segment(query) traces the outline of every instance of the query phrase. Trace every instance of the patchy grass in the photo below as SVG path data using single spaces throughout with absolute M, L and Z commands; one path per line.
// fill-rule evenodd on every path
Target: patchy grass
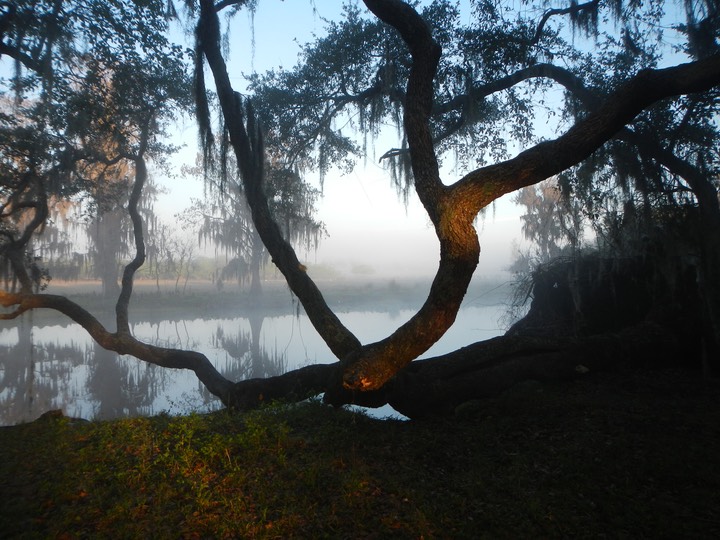
M 708 385 L 684 373 L 619 374 L 557 386 L 522 385 L 502 397 L 463 408 L 462 418 L 408 422 L 374 420 L 358 413 L 333 410 L 314 402 L 295 406 L 277 405 L 248 414 L 219 413 L 181 417 L 164 416 L 107 422 L 78 423 L 65 419 L 46 419 L 0 430 L 0 536 L 6 538 L 552 538 L 707 538 L 720 536 L 720 414 L 718 384 Z

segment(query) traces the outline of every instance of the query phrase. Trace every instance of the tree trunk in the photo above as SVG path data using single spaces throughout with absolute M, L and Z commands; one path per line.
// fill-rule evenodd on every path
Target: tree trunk
M 309 366 L 276 377 L 231 383 L 200 353 L 151 346 L 134 339 L 129 330 L 128 311 L 134 274 L 146 258 L 137 204 L 145 175 L 143 155 L 147 147 L 147 125 L 136 161 L 136 180 L 129 206 L 135 234 L 136 256 L 125 268 L 116 306 L 117 331 L 113 334 L 86 310 L 64 297 L 32 293 L 28 273 L 16 272 L 24 283 L 20 294 L 0 291 L 0 305 L 16 309 L 11 313 L 0 313 L 0 319 L 9 319 L 35 307 L 59 310 L 83 326 L 100 346 L 164 367 L 193 370 L 204 385 L 230 407 L 249 408 L 272 399 L 298 399 L 324 392 L 327 401 L 338 405 L 351 402 L 374 406 L 389 402 L 411 417 L 450 412 L 461 403 L 492 395 L 526 379 L 554 380 L 567 378 L 598 370 L 645 361 L 653 365 L 685 352 L 681 333 L 645 322 L 615 332 L 579 337 L 534 338 L 511 334 L 465 348 L 440 358 L 411 362 L 436 342 L 453 323 L 478 261 L 480 248 L 473 223 L 479 211 L 502 195 L 546 179 L 585 159 L 654 102 L 681 94 L 706 90 L 720 84 L 720 55 L 666 69 L 642 70 L 564 134 L 528 149 L 509 160 L 472 171 L 452 185 L 441 182 L 430 124 L 433 101 L 433 82 L 441 52 L 427 25 L 411 6 L 398 0 L 365 0 L 366 5 L 382 20 L 397 28 L 412 55 L 403 116 L 412 167 L 414 186 L 440 241 L 440 264 L 426 301 L 416 315 L 385 340 L 363 346 L 330 309 L 271 215 L 262 187 L 265 162 L 263 138 L 250 104 L 233 90 L 221 51 L 217 5 L 211 0 L 200 0 L 197 53 L 205 55 L 214 77 L 217 94 L 255 225 L 273 260 L 304 307 L 309 318 L 341 363 Z M 201 68 L 197 88 L 205 92 Z M 717 276 L 715 261 L 707 278 Z
M 388 403 L 401 413 L 411 418 L 418 418 L 430 415 L 445 415 L 454 413 L 457 407 L 467 402 L 494 396 L 524 381 L 554 382 L 589 376 L 596 372 L 635 367 L 655 368 L 673 364 L 683 351 L 680 343 L 659 325 L 641 324 L 618 333 L 597 335 L 583 338 L 525 338 L 518 336 L 504 336 L 469 346 L 444 356 L 415 362 L 397 376 L 385 391 Z
M 664 327 L 651 323 L 642 323 L 622 331 L 579 338 L 544 338 L 507 335 L 470 345 L 443 356 L 413 362 L 379 390 L 353 393 L 347 401 L 361 406 L 376 407 L 389 404 L 399 412 L 413 419 L 454 414 L 458 408 L 470 402 L 495 396 L 526 380 L 550 383 L 591 376 L 595 373 L 630 368 L 660 368 L 674 365 L 687 352 L 682 342 Z M 236 383 L 229 395 L 228 405 L 238 409 L 250 409 L 275 399 L 299 400 L 322 393 L 336 368 L 332 365 L 319 364 L 292 371 L 280 376 L 263 379 L 252 379 Z
M 252 234 L 250 267 L 251 277 L 250 294 L 251 298 L 258 299 L 262 294 L 262 288 L 260 271 L 262 264 L 264 246 L 260 237 L 256 229 L 253 226 Z

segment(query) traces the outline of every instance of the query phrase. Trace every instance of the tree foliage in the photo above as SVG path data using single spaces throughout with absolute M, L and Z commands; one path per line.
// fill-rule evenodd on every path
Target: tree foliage
M 221 271 L 218 279 L 236 278 L 240 282 L 251 278 L 251 290 L 255 295 L 260 293 L 261 268 L 267 263 L 267 254 L 252 221 L 251 211 L 243 192 L 243 184 L 238 177 L 236 161 L 231 154 L 224 157 L 214 156 L 211 161 L 201 160 L 192 168 L 185 168 L 186 175 L 204 178 L 206 193 L 205 201 L 195 201 L 190 211 L 194 222 L 198 224 L 198 236 L 201 244 L 211 243 L 231 259 Z M 302 179 L 296 171 L 281 166 L 279 161 L 268 159 L 264 167 L 267 172 L 263 180 L 263 189 L 267 193 L 270 211 L 282 229 L 283 234 L 293 245 L 310 250 L 316 249 L 324 232 L 324 225 L 315 219 L 316 203 L 320 196 L 319 191 Z
M 18 253 L 29 249 L 34 232 L 41 230 L 49 214 L 48 201 L 87 201 L 94 213 L 103 214 L 120 205 L 123 196 L 128 197 L 135 159 L 141 156 L 159 160 L 170 149 L 161 139 L 164 124 L 187 103 L 187 92 L 183 92 L 186 77 L 181 48 L 168 42 L 161 32 L 166 26 L 162 2 L 151 1 L 119 3 L 73 2 L 3 2 L 1 54 L 14 60 L 15 69 L 12 77 L 3 79 L 5 107 L 0 128 L 0 142 L 2 148 L 3 241 L 0 248 L 4 259 L 14 262 L 12 270 L 23 283 L 27 281 Z M 169 107 L 172 102 L 176 108 L 174 113 Z
M 380 390 L 400 369 L 442 335 L 452 322 L 480 253 L 471 223 L 479 211 L 501 195 L 560 173 L 588 159 L 615 134 L 667 98 L 714 87 L 717 56 L 667 69 L 646 69 L 657 65 L 657 58 L 643 56 L 638 37 L 664 16 L 659 2 L 646 5 L 594 2 L 564 10 L 546 12 L 540 24 L 518 13 L 509 21 L 495 3 L 474 2 L 475 14 L 495 16 L 474 19 L 471 30 L 457 27 L 457 12 L 451 2 L 432 2 L 422 15 L 400 2 L 366 2 L 368 9 L 390 29 L 360 16 L 358 10 L 348 9 L 345 23 L 330 25 L 328 37 L 305 49 L 301 63 L 289 73 L 274 72 L 254 80 L 260 118 L 271 127 L 269 132 L 291 146 L 286 151 L 293 163 L 298 159 L 325 170 L 327 161 L 341 163 L 365 146 L 354 145 L 339 129 L 348 119 L 373 131 L 383 120 L 397 118 L 398 106 L 402 112 L 402 143 L 382 156 L 405 163 L 395 169 L 412 170 L 413 185 L 435 228 L 442 248 L 440 266 L 426 303 L 412 319 L 383 341 L 358 347 L 343 325 L 323 319 L 328 311 L 320 294 L 297 273 L 293 256 L 273 257 L 307 309 L 315 326 L 341 360 L 338 372 L 345 392 Z M 219 44 L 219 28 L 214 5 L 201 1 L 198 43 L 212 71 L 224 118 L 247 187 L 258 191 L 263 171 L 250 165 L 261 157 L 264 148 L 256 143 L 256 108 L 242 105 L 231 85 Z M 567 90 L 557 139 L 544 141 L 531 129 L 534 109 L 531 104 L 551 83 Z M 470 170 L 462 179 L 449 185 L 441 183 L 438 161 L 445 146 L 479 149 L 463 152 Z M 596 42 L 590 53 L 572 45 L 550 21 L 568 14 L 573 27 L 589 35 Z M 522 146 L 541 140 L 512 159 L 484 167 L 485 152 L 497 145 L 496 160 L 510 149 L 502 141 L 509 134 Z M 259 225 L 260 233 L 271 252 L 286 255 L 283 240 Z M 261 193 L 248 198 L 257 221 L 264 221 L 266 202 Z M 337 402 L 355 398 L 332 387 L 325 398 Z M 588 71 L 588 63 L 598 56 L 615 65 L 612 71 L 600 64 Z M 606 32 L 610 20 L 619 22 L 621 40 Z M 461 48 L 446 44 L 460 34 L 467 40 Z M 687 78 L 681 86 L 677 81 L 694 71 L 698 87 Z M 481 107 L 495 104 L 488 115 Z M 486 144 L 475 144 L 484 135 Z
M 190 2 L 189 14 L 196 20 L 194 99 L 207 164 L 217 151 L 221 178 L 236 169 L 254 226 L 311 321 L 339 362 L 313 365 L 262 381 L 255 379 L 231 383 L 196 352 L 159 348 L 138 341 L 129 331 L 127 310 L 134 274 L 145 259 L 141 220 L 136 207 L 147 173 L 143 156 L 151 147 L 154 124 L 141 123 L 138 128 L 124 118 L 156 118 L 147 114 L 143 100 L 124 103 L 125 94 L 117 98 L 118 110 L 90 116 L 100 133 L 126 152 L 136 169 L 129 205 L 135 239 L 136 257 L 126 266 L 117 306 L 117 332 L 110 332 L 94 316 L 61 296 L 2 292 L 2 304 L 15 310 L 3 316 L 9 318 L 36 307 L 56 308 L 83 325 L 104 348 L 133 355 L 156 365 L 191 369 L 227 406 L 248 407 L 278 397 L 324 392 L 329 403 L 393 404 L 409 414 L 426 414 L 433 407 L 450 411 L 456 403 L 487 393 L 489 384 L 505 384 L 547 366 L 547 374 L 563 375 L 573 368 L 576 355 L 588 351 L 597 365 L 613 346 L 612 338 L 591 336 L 591 342 L 498 339 L 441 358 L 410 363 L 435 343 L 453 323 L 481 254 L 474 222 L 482 210 L 503 195 L 559 176 L 561 187 L 584 201 L 603 181 L 618 187 L 602 189 L 600 194 L 629 192 L 625 185 L 647 198 L 683 187 L 702 212 L 705 232 L 720 231 L 717 189 L 705 148 L 697 148 L 698 141 L 715 141 L 716 90 L 720 86 L 720 54 L 717 52 L 718 24 L 716 3 L 708 1 L 666 9 L 666 2 L 597 1 L 552 8 L 547 2 L 522 4 L 522 10 L 489 0 L 474 0 L 470 19 L 448 0 L 424 2 L 416 8 L 399 0 L 364 0 L 365 10 L 348 6 L 343 20 L 329 24 L 327 34 L 305 48 L 298 67 L 253 77 L 250 99 L 234 90 L 227 68 L 219 13 L 251 4 L 242 0 Z M 346 170 L 394 126 L 397 143 L 380 156 L 390 164 L 401 192 L 413 189 L 426 211 L 440 243 L 440 263 L 426 300 L 416 314 L 380 342 L 362 344 L 329 307 L 298 257 L 274 204 L 273 170 L 282 172 L 282 182 L 297 191 L 303 173 L 312 169 L 323 175 L 335 164 Z M 142 39 L 148 21 L 136 15 L 145 6 L 159 16 L 159 4 L 135 4 L 123 21 L 131 23 L 132 31 L 108 25 L 98 32 L 119 32 L 98 45 L 101 66 L 105 48 Z M 706 283 L 718 267 L 720 248 L 715 234 L 702 241 L 708 256 L 700 271 Z M 621 348 L 629 356 L 657 338 L 658 331 L 638 335 L 629 330 Z M 40 74 L 38 92 L 55 92 L 56 71 Z M 152 48 L 165 43 L 157 36 L 137 42 L 117 58 L 132 58 L 141 42 Z M 709 324 L 716 324 L 719 302 L 716 288 L 706 306 Z M 216 96 L 221 118 L 220 129 L 212 130 L 210 92 Z M 680 37 L 678 50 L 665 46 L 664 29 L 675 29 Z M 118 14 L 114 4 L 95 8 L 111 23 Z M 162 74 L 173 71 L 159 58 L 148 72 Z M 550 350 L 541 364 L 534 363 L 530 351 Z M 540 129 L 543 120 L 552 115 L 551 131 Z M 87 148 L 100 148 L 99 140 L 87 138 Z M 89 70 L 96 77 L 106 76 L 106 68 Z M 454 172 L 443 166 L 443 160 L 457 163 Z M 662 171 L 659 180 L 647 174 L 654 168 Z M 121 87 L 120 79 L 101 88 Z M 673 134 L 680 128 L 689 134 L 677 138 Z M 206 67 L 214 85 L 206 84 Z M 22 44 L 15 36 L 7 44 Z M 662 118 L 664 128 L 652 128 Z

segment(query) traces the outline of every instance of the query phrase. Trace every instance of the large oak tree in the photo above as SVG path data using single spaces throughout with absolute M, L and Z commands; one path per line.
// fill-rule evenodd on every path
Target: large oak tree
M 336 87 L 313 96 L 314 109 L 302 118 L 272 125 L 272 111 L 264 108 L 260 90 L 256 106 L 233 89 L 224 57 L 218 12 L 245 4 L 243 0 L 201 0 L 189 11 L 197 17 L 195 90 L 201 129 L 207 148 L 213 143 L 203 65 L 208 66 L 255 227 L 275 263 L 306 310 L 308 317 L 338 359 L 337 363 L 309 366 L 266 380 L 226 381 L 200 353 L 155 347 L 136 340 L 127 329 L 127 300 L 140 256 L 127 268 L 121 300 L 126 309 L 116 332 L 110 332 L 91 315 L 65 298 L 23 290 L 20 294 L 2 293 L 2 305 L 14 309 L 6 318 L 43 306 L 59 310 L 83 325 L 102 346 L 162 366 L 191 369 L 227 406 L 252 407 L 265 400 L 324 392 L 326 402 L 377 405 L 388 402 L 411 417 L 446 409 L 526 377 L 562 376 L 572 371 L 582 350 L 585 365 L 608 364 L 606 349 L 631 355 L 654 353 L 666 344 L 663 334 L 652 327 L 640 335 L 592 336 L 587 339 L 498 338 L 462 349 L 443 358 L 413 362 L 451 327 L 481 256 L 474 223 L 479 213 L 502 195 L 534 184 L 581 164 L 614 138 L 635 136 L 627 128 L 650 109 L 685 95 L 706 96 L 720 85 L 720 56 L 717 52 L 718 17 L 715 2 L 689 5 L 684 25 L 689 43 L 705 45 L 702 53 L 669 67 L 618 68 L 612 84 L 591 86 L 592 76 L 585 82 L 578 73 L 552 62 L 555 53 L 583 56 L 549 29 L 557 18 L 569 17 L 580 30 L 595 30 L 608 12 L 617 21 L 628 20 L 640 4 L 594 1 L 547 10 L 531 24 L 523 18 L 510 25 L 494 3 L 475 2 L 481 32 L 466 32 L 464 41 L 453 42 L 451 2 L 433 2 L 423 14 L 401 0 L 364 0 L 365 7 L 376 20 L 363 19 L 364 28 L 374 28 L 375 42 L 383 50 L 375 70 L 331 57 L 318 66 L 334 65 L 338 72 L 331 78 L 313 69 L 287 77 L 301 89 L 323 81 Z M 440 262 L 425 303 L 410 320 L 379 342 L 363 344 L 340 322 L 303 266 L 275 220 L 264 191 L 266 142 L 276 154 L 285 142 L 289 165 L 326 167 L 327 162 L 353 150 L 332 128 L 334 118 L 347 106 L 374 105 L 365 126 L 376 126 L 384 111 L 399 116 L 404 143 L 383 157 L 405 159 L 405 175 L 426 210 L 440 243 Z M 467 172 L 455 181 L 442 180 L 438 152 L 462 143 L 457 135 L 476 142 L 484 139 L 472 128 L 491 118 L 513 123 L 527 148 L 512 157 L 485 164 L 470 160 Z M 584 108 L 556 137 L 533 142 L 522 132 L 532 95 L 520 100 L 513 92 L 527 81 L 550 81 L 564 86 Z M 620 29 L 626 51 L 635 45 L 631 24 Z M 498 91 L 512 94 L 507 102 L 490 100 Z M 481 60 L 470 62 L 461 54 L 474 51 Z M 135 235 L 138 255 L 143 251 L 142 235 Z M 271 128 L 267 142 L 259 116 Z M 496 158 L 502 154 L 489 152 L 483 157 Z M 373 32 L 368 32 L 366 42 L 373 43 Z

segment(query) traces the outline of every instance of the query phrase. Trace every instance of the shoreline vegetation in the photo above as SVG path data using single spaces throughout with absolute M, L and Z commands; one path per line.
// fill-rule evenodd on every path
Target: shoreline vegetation
M 491 538 L 707 538 L 720 536 L 720 382 L 685 370 L 622 370 L 612 373 L 592 373 L 564 383 L 523 382 L 495 397 L 460 405 L 452 417 L 407 421 L 372 418 L 354 410 L 330 408 L 315 400 L 293 405 L 275 403 L 253 412 L 171 415 L 88 422 L 51 412 L 30 423 L 0 428 L 0 538 Z M 157 294 L 141 281 L 130 311 L 136 317 L 166 316 L 169 309 L 235 310 L 242 294 L 190 288 L 190 295 Z M 406 306 L 422 300 L 426 285 L 378 281 L 360 286 L 336 283 L 327 288 L 329 301 L 340 307 Z M 466 295 L 474 305 L 509 301 L 507 284 L 478 282 Z M 294 310 L 287 287 L 266 285 L 263 304 Z M 61 291 L 93 308 L 101 295 L 80 289 Z M 197 303 L 206 296 L 208 306 Z
M 332 409 L 314 401 L 296 405 L 275 404 L 254 412 L 141 418 L 101 422 L 79 422 L 53 414 L 24 425 L 0 428 L 0 536 L 10 538 L 702 538 L 720 536 L 720 433 L 719 384 L 682 371 L 629 372 L 601 374 L 562 384 L 524 384 L 470 409 L 459 410 L 454 418 L 404 422 L 374 419 L 353 411 Z
M 238 316 L 260 310 L 269 316 L 303 312 L 301 307 L 284 280 L 265 280 L 260 298 L 251 298 L 248 285 L 240 287 L 236 284 L 227 284 L 220 290 L 209 280 L 191 280 L 184 292 L 175 292 L 173 280 L 161 281 L 159 293 L 155 280 L 137 280 L 134 286 L 129 311 L 131 320 L 140 322 L 160 317 L 164 319 L 183 318 L 190 314 L 197 317 L 224 315 Z M 430 285 L 429 279 L 402 280 L 389 278 L 370 279 L 342 279 L 322 281 L 319 285 L 330 307 L 337 312 L 354 311 L 390 311 L 402 309 L 417 309 L 425 299 Z M 103 297 L 101 282 L 80 280 L 76 281 L 52 281 L 45 292 L 64 295 L 95 314 L 105 317 L 114 313 L 116 299 Z M 472 282 L 468 290 L 465 302 L 470 305 L 488 305 L 509 304 L 512 296 L 512 279 L 509 275 L 507 279 L 479 279 Z M 64 315 L 48 310 L 34 310 L 33 315 L 33 325 L 41 324 L 46 320 L 68 319 Z M 10 327 L 18 322 L 14 320 L 3 321 L 3 326 Z

